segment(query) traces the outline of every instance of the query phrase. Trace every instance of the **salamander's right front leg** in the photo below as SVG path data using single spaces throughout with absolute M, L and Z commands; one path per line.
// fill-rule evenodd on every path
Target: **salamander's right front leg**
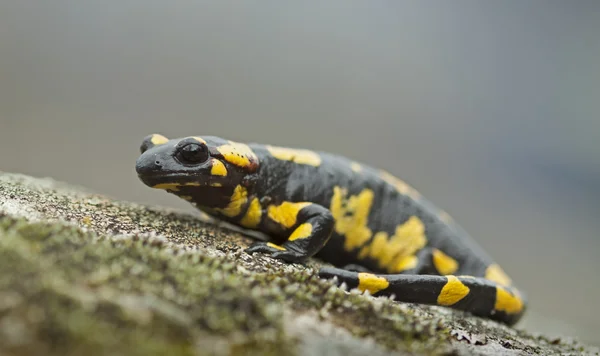
M 334 224 L 334 220 L 329 210 L 317 204 L 305 202 L 295 203 L 285 202 L 277 206 L 270 206 L 268 209 L 268 219 L 284 228 L 290 232 L 289 236 L 283 244 L 279 245 L 269 242 L 257 242 L 252 245 L 245 251 L 249 253 L 259 252 L 268 253 L 274 258 L 281 259 L 288 262 L 302 263 L 322 249 L 330 238 Z

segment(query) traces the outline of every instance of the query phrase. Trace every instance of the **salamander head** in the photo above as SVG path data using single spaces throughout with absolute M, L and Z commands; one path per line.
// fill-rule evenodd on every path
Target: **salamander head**
M 170 140 L 159 134 L 148 135 L 144 140 L 140 148 L 142 155 L 137 159 L 136 168 L 139 177 L 143 183 L 153 188 L 162 189 L 203 206 L 217 208 L 228 203 L 234 189 L 241 185 L 247 185 L 258 168 L 258 160 L 255 154 L 247 145 L 226 140 L 216 137 L 189 137 Z

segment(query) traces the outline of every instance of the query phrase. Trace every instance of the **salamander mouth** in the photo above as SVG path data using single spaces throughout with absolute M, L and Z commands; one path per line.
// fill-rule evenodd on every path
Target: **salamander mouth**
M 170 184 L 170 185 L 193 186 L 205 186 L 209 184 L 206 180 L 204 176 L 200 175 L 194 175 L 188 172 L 184 173 L 165 173 L 143 174 L 138 174 L 139 179 L 148 186 L 153 187 Z

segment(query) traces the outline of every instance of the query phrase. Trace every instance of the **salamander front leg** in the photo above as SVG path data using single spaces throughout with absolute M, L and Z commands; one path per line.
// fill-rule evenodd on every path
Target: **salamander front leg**
M 274 258 L 280 259 L 289 262 L 302 263 L 314 255 L 325 246 L 331 235 L 334 224 L 334 220 L 329 210 L 317 204 L 308 204 L 298 211 L 296 218 L 296 222 L 289 230 L 291 232 L 287 239 L 283 244 L 279 245 L 269 242 L 256 242 L 249 247 L 245 252 L 252 253 L 259 252 L 268 253 Z

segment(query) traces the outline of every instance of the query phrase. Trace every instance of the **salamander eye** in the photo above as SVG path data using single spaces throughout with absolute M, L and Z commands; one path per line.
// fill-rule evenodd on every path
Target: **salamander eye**
M 184 146 L 179 149 L 177 154 L 177 158 L 180 162 L 190 164 L 196 164 L 204 162 L 209 158 L 207 147 L 204 145 L 193 143 L 191 143 Z

